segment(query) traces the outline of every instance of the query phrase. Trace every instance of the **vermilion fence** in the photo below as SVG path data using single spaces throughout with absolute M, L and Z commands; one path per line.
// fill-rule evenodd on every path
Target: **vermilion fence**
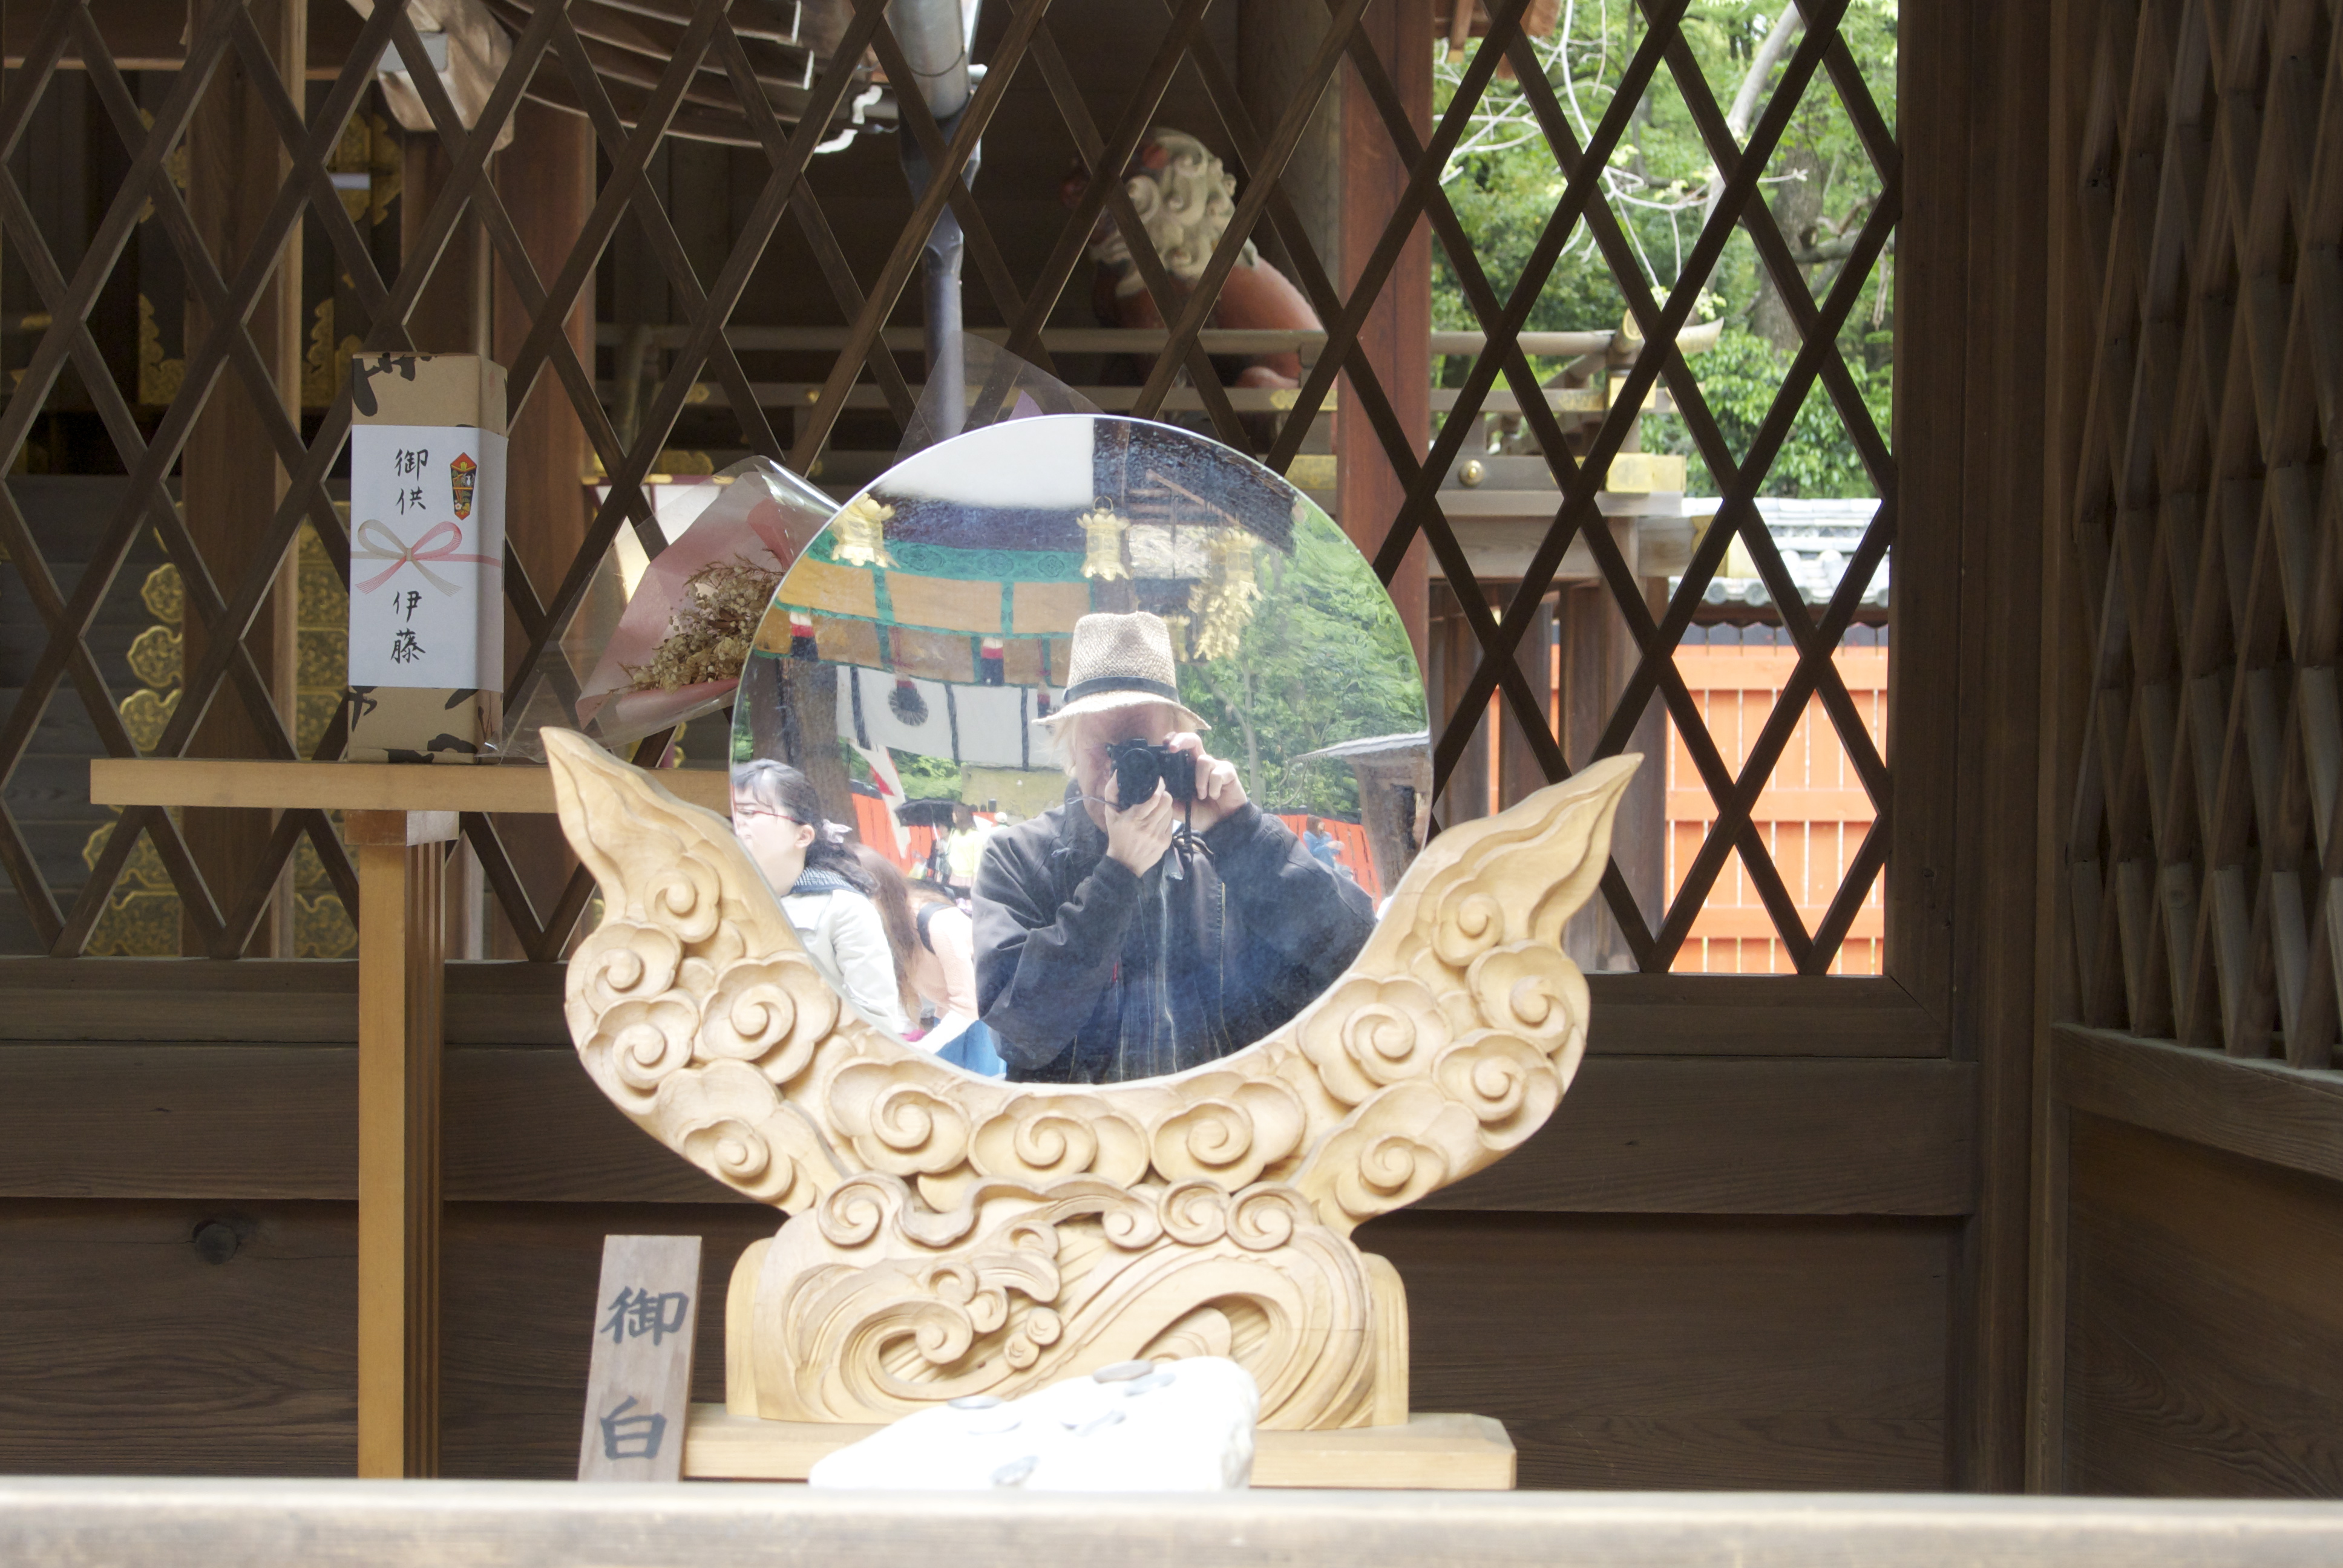
M 1808 930 L 1820 922 L 1876 812 L 1817 700 L 1809 705 L 1751 814 Z M 1786 647 L 1687 647 L 1677 648 L 1674 660 L 1728 767 L 1738 769 L 1796 663 L 1796 649 Z M 1672 966 L 1676 972 L 1790 973 L 1795 968 L 1735 855 L 1717 878 Z M 1672 899 L 1718 812 L 1672 726 L 1668 749 L 1666 878 Z M 1833 658 L 1875 745 L 1885 751 L 1888 654 L 1885 647 L 1841 647 Z M 1883 920 L 1880 888 L 1875 879 L 1831 966 L 1832 973 L 1879 973 Z

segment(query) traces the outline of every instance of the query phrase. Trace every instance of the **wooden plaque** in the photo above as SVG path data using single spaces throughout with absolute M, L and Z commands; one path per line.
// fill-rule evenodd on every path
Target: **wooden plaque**
M 594 1338 L 578 1476 L 585 1481 L 679 1481 L 688 1414 L 699 1288 L 701 1242 L 699 1237 L 607 1236 L 595 1315 Z

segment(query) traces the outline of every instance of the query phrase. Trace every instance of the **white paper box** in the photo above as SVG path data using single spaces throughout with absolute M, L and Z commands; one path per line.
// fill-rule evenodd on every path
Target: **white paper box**
M 502 683 L 504 508 L 507 437 L 470 426 L 359 424 L 351 428 L 351 565 L 348 668 L 353 687 L 499 688 Z

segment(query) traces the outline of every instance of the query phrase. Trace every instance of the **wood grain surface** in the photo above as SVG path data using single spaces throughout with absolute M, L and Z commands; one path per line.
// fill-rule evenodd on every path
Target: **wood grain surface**
M 1968 1121 L 1973 1068 L 1942 1061 L 1694 1061 L 1624 1058 L 1588 1060 L 1552 1123 L 1503 1162 L 1431 1199 L 1432 1208 L 1624 1212 L 1950 1214 L 1965 1211 L 1971 1183 Z M 0 1195 L 169 1197 L 196 1193 L 337 1200 L 353 1195 L 354 1051 L 344 1046 L 25 1044 L 0 1048 Z M 446 1195 L 455 1201 L 741 1201 L 624 1121 L 567 1050 L 469 1048 L 447 1052 Z
M 2343 1185 L 2078 1113 L 2071 1121 L 2064 1419 L 2064 1483 L 2074 1492 L 2137 1495 L 2343 1497 Z
M 89 798 L 95 804 L 196 807 L 254 807 L 417 812 L 552 812 L 555 808 L 549 772 L 545 767 L 517 762 L 474 766 L 419 767 L 392 763 L 287 761 L 198 758 L 107 758 L 90 763 Z M 720 811 L 729 809 L 729 776 L 725 771 L 666 769 L 659 781 L 687 801 Z
M 1503 1161 L 1420 1202 L 1423 1209 L 1790 1214 L 1796 1213 L 1957 1214 L 1969 1211 L 1974 1189 L 1974 1064 L 1933 1060 L 1589 1059 L 1548 1126 Z
M 1030 1568 L 1034 1563 L 1212 1563 L 1222 1568 L 1283 1568 L 1293 1563 L 1472 1563 L 1483 1568 L 1799 1568 L 1845 1562 L 1877 1568 L 1946 1568 L 1987 1562 L 2088 1563 L 2095 1568 L 2189 1568 L 2215 1564 L 2321 1568 L 2343 1553 L 2343 1512 L 2300 1503 L 2160 1503 L 2040 1499 L 1365 1493 L 1260 1491 L 1218 1495 L 1089 1497 L 1069 1494 L 861 1494 L 779 1485 L 689 1486 L 648 1493 L 478 1483 L 382 1486 L 355 1483 L 89 1481 L 0 1480 L 0 1558 L 75 1568 L 309 1568 L 319 1563 L 437 1563 L 465 1568 L 546 1568 L 579 1563 L 655 1563 L 666 1568 L 849 1567 L 943 1562 L 960 1568 Z
M 66 1202 L 13 1201 L 0 1207 L 0 1316 L 10 1325 L 0 1391 L 0 1471 L 75 1473 L 350 1475 L 356 1464 L 357 1216 L 354 1203 Z M 0 1561 L 32 1561 L 0 1549 Z
M 582 1482 L 676 1482 L 682 1473 L 702 1275 L 700 1239 L 694 1235 L 606 1235 L 595 1308 L 589 1317 L 592 1347 L 581 1432 L 578 1479 Z
M 1410 1293 L 1415 1405 L 1498 1418 L 1517 1445 L 1523 1486 L 1921 1488 L 1942 1485 L 1947 1221 L 1400 1214 L 1373 1222 L 1361 1241 L 1398 1266 Z M 355 1229 L 349 1204 L 266 1202 L 157 1203 L 28 1201 L 0 1208 L 0 1252 L 11 1282 L 5 1302 L 35 1371 L 0 1385 L 0 1473 L 347 1473 L 353 1458 Z M 724 1277 L 749 1243 L 771 1234 L 776 1218 L 754 1204 L 449 1203 L 443 1233 L 442 1473 L 563 1480 L 574 1474 L 589 1339 L 545 1325 L 586 1322 L 594 1312 L 604 1236 L 657 1231 L 704 1237 L 707 1282 Z M 250 1238 L 223 1264 L 203 1262 L 196 1233 L 213 1221 Z M 723 1343 L 725 1292 L 707 1289 L 698 1325 L 701 1343 Z M 698 1357 L 693 1399 L 722 1400 L 720 1356 Z
M 1924 1057 L 1946 1055 L 1950 1037 L 1946 1026 L 1894 979 L 1863 976 L 1597 974 L 1588 976 L 1591 1001 L 1590 1055 L 1862 1057 Z
M 9 959 L 0 962 L 0 1041 L 77 1040 L 267 1043 L 355 1043 L 357 1025 L 356 961 L 247 960 L 230 964 L 201 959 Z M 562 967 L 555 964 L 458 960 L 447 964 L 447 1031 L 450 1044 L 571 1046 L 561 1011 Z
M 99 1040 L 313 1043 L 348 1042 L 357 1038 L 354 962 L 248 960 L 228 966 L 205 960 L 11 959 L 0 963 L 0 1040 Z M 1856 977 L 1597 974 L 1588 977 L 1592 1003 L 1590 1056 L 1911 1058 L 1946 1055 L 1947 1030 L 1891 980 Z M 447 965 L 450 1043 L 570 1045 L 561 1014 L 562 969 L 560 965 L 474 960 Z
M 1413 1327 L 1413 1402 L 1418 1409 L 1468 1410 L 1501 1420 L 1519 1449 L 1523 1487 L 1926 1489 L 1946 1486 L 1947 1303 L 1956 1229 L 1951 1221 L 1612 1217 L 1406 1212 L 1381 1218 L 1360 1231 L 1360 1243 L 1393 1261 L 1406 1281 Z
M 1515 1450 L 1500 1423 L 1480 1415 L 1419 1412 L 1403 1423 L 1321 1432 L 1262 1431 L 1255 1432 L 1252 1483 L 1255 1487 L 1455 1491 L 1504 1491 L 1515 1483 Z M 821 1458 L 883 1429 L 876 1426 L 772 1421 L 734 1414 L 712 1403 L 691 1409 L 690 1446 L 683 1456 L 686 1477 L 716 1480 L 802 1480 Z
M 2279 1061 L 2248 1060 L 2107 1031 L 2061 1025 L 2053 1031 L 2056 1093 L 2074 1109 L 2333 1180 L 2343 1181 L 2343 1078 L 2332 1072 L 2292 1068 Z
M 452 1476 L 573 1479 L 592 1344 L 584 1326 L 595 1320 L 604 1238 L 611 1234 L 656 1232 L 701 1237 L 703 1264 L 689 1399 L 702 1402 L 722 1401 L 726 1294 L 723 1284 L 747 1246 L 773 1234 L 780 1217 L 752 1204 L 458 1203 L 450 1204 L 443 1245 L 447 1292 L 444 1307 L 442 1472 Z

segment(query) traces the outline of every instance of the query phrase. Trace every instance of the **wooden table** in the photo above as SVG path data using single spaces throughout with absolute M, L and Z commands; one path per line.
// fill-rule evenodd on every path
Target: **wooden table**
M 550 813 L 556 809 L 550 774 L 545 767 L 113 759 L 91 763 L 91 802 L 107 806 L 340 809 L 358 872 L 358 1475 L 367 1477 L 425 1477 L 437 1473 L 439 1346 L 440 1098 L 445 949 L 444 865 L 462 812 Z M 729 802 L 725 771 L 668 771 L 661 781 L 682 799 L 723 811 Z

